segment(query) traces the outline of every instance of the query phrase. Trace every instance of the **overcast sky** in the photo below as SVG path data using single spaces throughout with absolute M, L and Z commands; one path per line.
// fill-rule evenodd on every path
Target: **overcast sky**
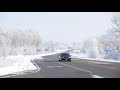
M 113 12 L 0 12 L 0 25 L 5 28 L 7 29 L 11 28 L 15 28 L 28 27 L 34 30 L 39 32 L 43 40 L 52 40 L 58 42 L 70 43 L 73 42 L 80 42 L 87 39 L 88 38 L 94 36 L 99 36 L 106 32 L 107 30 L 107 29 L 111 27 L 112 23 L 111 22 L 111 18 L 116 15 L 119 15 L 119 13 Z

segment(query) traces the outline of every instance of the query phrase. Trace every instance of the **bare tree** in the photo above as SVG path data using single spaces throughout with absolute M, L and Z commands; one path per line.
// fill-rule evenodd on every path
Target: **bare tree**
M 107 34 L 102 35 L 100 38 L 100 42 L 102 46 L 103 50 L 107 50 L 105 49 L 110 48 L 112 49 L 112 52 L 107 53 L 107 52 L 108 51 L 104 51 L 104 53 L 106 52 L 106 54 L 105 59 L 106 57 L 109 58 L 119 59 L 120 58 L 116 58 L 120 55 L 120 17 L 113 17 L 111 21 L 112 21 L 113 25 L 114 26 L 105 33 Z
M 112 43 L 116 48 L 116 50 L 120 52 L 120 17 L 118 17 L 114 16 L 116 17 L 112 18 L 113 25 L 114 24 L 116 25 L 108 32 L 111 37 L 112 35 Z
M 114 23 L 116 26 L 116 28 L 114 28 L 114 32 L 119 32 L 120 34 L 120 17 L 114 16 L 116 17 L 112 18 L 113 25 Z

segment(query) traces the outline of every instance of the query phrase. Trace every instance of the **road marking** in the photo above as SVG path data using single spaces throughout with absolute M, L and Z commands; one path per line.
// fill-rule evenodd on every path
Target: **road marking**
M 97 76 L 99 75 L 89 74 L 92 75 L 92 78 L 103 78 L 105 77 Z
M 114 66 L 119 68 L 120 68 L 120 66 Z
M 71 67 L 78 70 L 87 72 L 91 73 L 93 72 L 82 69 L 69 65 L 58 62 L 57 63 L 70 67 Z
M 49 60 L 52 61 L 54 60 Z
M 64 67 L 62 66 L 47 66 L 48 68 L 59 67 Z
M 64 63 L 56 62 L 58 63 L 66 66 L 71 67 L 78 70 L 83 71 L 90 73 L 90 75 L 92 75 L 92 78 L 104 78 L 104 77 L 92 74 L 93 73 L 93 72 L 86 70 L 75 67 L 67 64 L 62 64 Z
M 120 68 L 116 68 L 116 66 L 114 67 L 107 66 L 101 65 L 91 63 L 87 63 L 89 64 L 98 66 L 103 67 L 109 68 L 113 69 L 120 70 Z
M 93 62 L 87 62 L 90 63 L 101 64 L 111 64 L 109 63 L 101 62 L 97 62 L 91 61 Z
M 82 63 L 93 65 L 104 67 L 113 69 L 120 70 L 119 66 L 112 67 L 108 66 L 100 65 L 97 64 L 92 62 L 82 61 Z M 117 69 L 117 67 L 118 67 L 118 68 Z
M 111 64 L 111 63 L 100 61 L 85 61 L 75 60 L 75 62 L 85 62 L 89 63 L 102 64 Z

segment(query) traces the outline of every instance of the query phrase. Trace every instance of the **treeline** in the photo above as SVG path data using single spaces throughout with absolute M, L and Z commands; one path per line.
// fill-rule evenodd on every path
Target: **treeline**
M 103 35 L 99 37 L 94 38 L 84 41 L 82 46 L 81 53 L 87 54 L 89 56 L 87 57 L 94 58 L 98 58 L 111 59 L 120 60 L 120 17 L 116 17 L 118 16 L 114 17 L 111 19 L 111 21 L 113 24 L 112 28 L 111 28 Z
M 0 56 L 14 55 L 23 54 L 35 54 L 36 52 L 36 50 L 38 47 L 39 49 L 42 44 L 42 41 L 40 36 L 39 33 L 35 32 L 31 30 L 20 30 L 5 32 L 2 30 L 0 30 Z

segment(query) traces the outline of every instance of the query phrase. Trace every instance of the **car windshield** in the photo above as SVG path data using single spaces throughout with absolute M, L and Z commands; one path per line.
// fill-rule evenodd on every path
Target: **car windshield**
M 63 53 L 63 54 L 60 55 L 62 56 L 71 56 L 67 53 Z

